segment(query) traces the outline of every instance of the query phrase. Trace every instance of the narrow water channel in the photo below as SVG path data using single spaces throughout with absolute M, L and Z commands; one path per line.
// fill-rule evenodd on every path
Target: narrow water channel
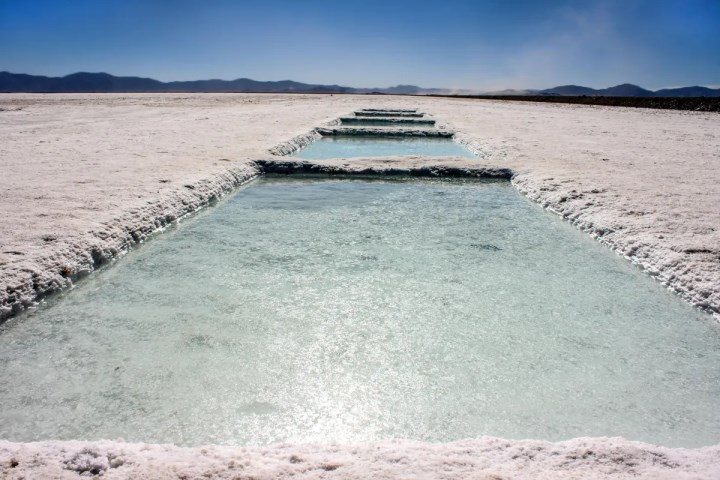
M 557 440 L 580 436 L 619 436 L 671 446 L 695 446 L 720 443 L 720 327 L 708 316 L 697 312 L 604 247 L 523 198 L 507 183 L 456 181 L 381 181 L 304 178 L 264 178 L 158 237 L 32 314 L 19 316 L 0 326 L 0 438 L 24 441 L 44 439 L 114 439 L 185 444 L 264 444 L 283 441 L 357 441 L 393 438 L 446 441 L 484 435 Z

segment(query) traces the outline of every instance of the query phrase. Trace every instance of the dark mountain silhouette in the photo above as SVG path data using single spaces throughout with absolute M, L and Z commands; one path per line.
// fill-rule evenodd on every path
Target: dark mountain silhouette
M 124 92 L 157 91 L 163 84 L 159 81 L 148 78 L 132 77 L 117 77 L 104 73 L 87 73 L 81 72 L 61 77 L 50 77 L 19 74 L 14 74 L 7 72 L 0 72 L 0 92 Z
M 277 81 L 258 81 L 246 78 L 241 78 L 229 81 L 217 79 L 190 81 L 161 82 L 150 78 L 132 77 L 118 77 L 105 73 L 93 73 L 81 72 L 61 77 L 50 77 L 0 72 L 0 92 L 30 92 L 73 93 L 86 92 L 90 93 L 107 92 L 286 92 L 309 93 L 367 93 L 371 92 L 412 94 L 421 93 L 426 89 L 410 85 L 403 85 L 387 88 L 363 89 L 333 85 L 308 84 L 289 80 Z
M 10 73 L 2 71 L 0 75 L 0 92 L 102 93 L 159 92 L 261 92 L 284 93 L 376 93 L 421 95 L 426 94 L 444 95 L 453 94 L 470 95 L 476 93 L 468 90 L 461 91 L 438 88 L 424 88 L 413 85 L 400 85 L 384 88 L 357 88 L 334 85 L 308 84 L 289 80 L 277 81 L 258 81 L 246 78 L 231 80 L 212 79 L 208 80 L 161 82 L 150 78 L 134 77 L 119 77 L 104 73 L 93 73 L 81 72 L 61 77 L 52 77 Z M 720 89 L 712 89 L 700 86 L 658 90 L 656 93 L 631 84 L 624 84 L 604 89 L 596 89 L 574 85 L 566 85 L 544 90 L 511 91 L 516 95 L 571 96 L 660 97 L 720 97 Z M 487 95 L 502 94 L 504 92 L 494 92 Z
M 563 86 L 560 86 L 545 90 L 541 90 L 537 92 L 531 91 L 533 93 L 538 93 L 548 95 L 571 96 L 592 95 L 596 94 L 596 90 L 592 89 L 592 88 L 574 85 L 567 85 Z
M 262 82 L 244 78 L 229 81 L 216 79 L 192 81 L 161 82 L 150 78 L 130 77 L 118 77 L 104 73 L 90 73 L 82 72 L 60 77 L 50 77 L 0 72 L 0 92 L 88 92 L 92 93 L 99 92 L 303 92 L 340 93 L 351 92 L 356 89 L 334 85 L 314 85 L 291 81 Z
M 451 92 L 447 89 L 437 88 L 425 88 L 413 85 L 399 85 L 386 88 L 364 89 L 353 89 L 357 92 L 379 92 L 389 94 L 421 95 L 426 94 L 442 94 Z
M 654 96 L 659 97 L 699 97 L 703 96 L 708 97 L 720 97 L 720 89 L 712 89 L 700 86 L 693 86 L 691 87 L 686 87 L 658 90 L 654 92 Z
M 184 92 L 294 92 L 329 93 L 349 93 L 354 91 L 353 88 L 336 85 L 321 85 L 307 84 L 288 80 L 263 82 L 245 78 L 241 78 L 234 80 L 228 81 L 216 79 L 193 81 L 179 81 L 163 83 L 157 91 Z
M 632 84 L 623 84 L 612 87 L 598 90 L 599 94 L 605 96 L 611 96 L 646 97 L 653 96 L 653 92 L 651 91 Z
M 372 89 L 372 91 L 382 91 L 383 93 L 406 94 L 417 94 L 424 90 L 420 87 L 412 85 L 397 85 L 397 86 L 386 88 L 380 88 Z
M 705 87 L 689 87 L 658 90 L 654 92 L 632 84 L 623 84 L 612 87 L 603 89 L 595 89 L 587 87 L 572 85 L 561 86 L 543 90 L 529 92 L 533 94 L 565 96 L 603 96 L 628 97 L 720 97 L 720 89 L 712 89 Z

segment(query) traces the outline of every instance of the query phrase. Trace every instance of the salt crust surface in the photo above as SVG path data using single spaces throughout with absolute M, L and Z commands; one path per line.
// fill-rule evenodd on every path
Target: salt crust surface
M 4 221 L 0 236 L 0 319 L 30 305 L 41 296 L 62 289 L 156 231 L 224 195 L 265 169 L 260 161 L 285 161 L 270 154 L 293 150 L 290 140 L 302 143 L 313 138 L 312 127 L 326 125 L 358 108 L 380 107 L 418 108 L 458 133 L 459 140 L 482 152 L 478 159 L 394 158 L 325 162 L 313 171 L 400 173 L 444 174 L 463 170 L 501 176 L 513 171 L 513 184 L 526 195 L 570 221 L 643 268 L 697 306 L 719 314 L 720 305 L 720 114 L 537 103 L 385 96 L 212 94 L 54 95 L 9 94 L 0 96 L 0 212 Z M 87 456 L 112 463 L 104 452 L 125 452 L 153 478 L 175 478 L 187 467 L 191 479 L 200 468 L 219 469 L 215 478 L 273 478 L 293 472 L 306 477 L 370 478 L 388 476 L 440 478 L 614 478 L 720 478 L 718 447 L 690 450 L 653 447 L 619 439 L 576 439 L 564 443 L 483 439 L 435 445 L 406 442 L 382 442 L 356 447 L 308 446 L 274 446 L 263 448 L 206 447 L 206 451 L 167 446 L 141 446 L 110 442 L 0 443 L 0 473 L 6 478 L 58 478 L 78 476 L 78 468 L 67 470 L 66 455 L 89 449 L 69 464 L 82 464 Z M 232 455 L 239 455 L 259 470 L 225 472 Z M 142 478 L 141 474 L 120 467 L 104 470 L 107 478 Z M 585 448 L 594 453 L 570 458 L 567 454 Z M 30 460 L 12 468 L 14 454 Z M 285 465 L 292 454 L 307 460 Z M 514 455 L 540 447 L 539 453 Z M 324 469 L 320 463 L 342 467 Z
M 269 447 L 243 447 L 213 446 L 186 448 L 170 445 L 67 441 L 62 442 L 14 443 L 0 441 L 0 477 L 9 480 L 38 478 L 71 479 L 93 476 L 110 479 L 219 479 L 255 480 L 284 478 L 303 479 L 483 479 L 490 480 L 513 479 L 669 479 L 720 479 L 720 446 L 697 449 L 669 449 L 613 438 L 580 438 L 557 443 L 529 440 L 511 441 L 490 437 L 437 444 L 408 441 L 389 441 L 352 445 L 276 445 Z

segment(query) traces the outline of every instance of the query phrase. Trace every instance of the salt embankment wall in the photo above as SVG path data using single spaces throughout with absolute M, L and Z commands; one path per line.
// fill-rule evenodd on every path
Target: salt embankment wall
M 720 446 L 696 449 L 664 448 L 617 438 L 579 438 L 562 442 L 548 442 L 532 440 L 511 441 L 490 437 L 483 438 L 438 444 L 409 441 L 385 441 L 353 445 L 275 445 L 267 447 L 243 447 L 213 446 L 186 448 L 171 445 L 135 444 L 120 442 L 43 442 L 22 444 L 0 441 L 0 477 L 7 480 L 44 479 L 77 479 L 90 477 L 108 479 L 232 479 L 236 480 L 309 479 L 406 479 L 559 480 L 579 479 L 712 480 L 720 478 Z

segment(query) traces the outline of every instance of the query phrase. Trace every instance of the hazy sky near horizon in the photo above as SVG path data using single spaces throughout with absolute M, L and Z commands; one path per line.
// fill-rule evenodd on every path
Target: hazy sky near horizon
M 0 70 L 54 76 L 83 71 L 150 77 L 165 81 L 247 77 L 259 80 L 284 80 L 363 87 L 384 87 L 399 84 L 489 90 L 508 88 L 544 88 L 566 84 L 577 84 L 599 88 L 629 82 L 653 89 L 673 86 L 710 85 L 720 87 L 720 0 L 444 0 L 440 1 L 402 0 L 315 1 L 269 0 L 0 0 Z

